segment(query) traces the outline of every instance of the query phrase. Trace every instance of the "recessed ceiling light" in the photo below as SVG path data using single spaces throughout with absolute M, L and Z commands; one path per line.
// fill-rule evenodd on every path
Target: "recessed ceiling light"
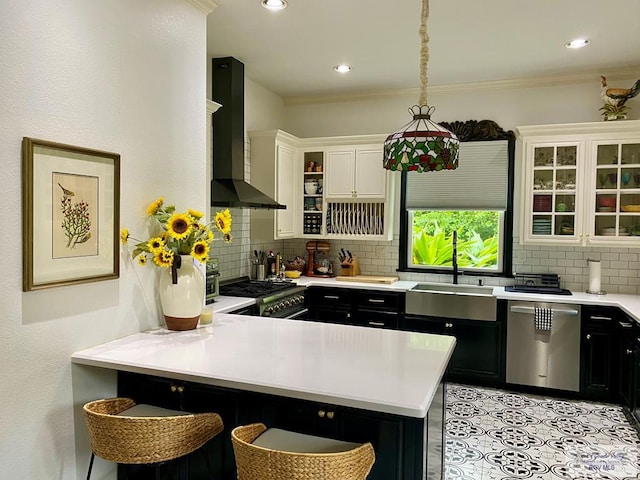
M 351 71 L 351 66 L 344 64 L 340 64 L 342 65 L 337 65 L 333 67 L 334 71 L 338 72 L 339 73 L 346 73 Z
M 262 6 L 270 10 L 281 10 L 287 7 L 287 1 L 285 0 L 262 0 Z
M 586 47 L 590 42 L 588 39 L 580 38 L 568 42 L 564 45 L 568 48 L 574 49 Z

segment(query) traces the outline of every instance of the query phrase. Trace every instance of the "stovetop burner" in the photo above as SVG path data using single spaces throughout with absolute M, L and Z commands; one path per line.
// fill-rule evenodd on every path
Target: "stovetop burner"
M 268 296 L 284 290 L 295 288 L 297 286 L 293 282 L 275 281 L 264 281 L 242 280 L 237 282 L 220 285 L 220 295 L 227 296 L 243 297 L 256 298 Z

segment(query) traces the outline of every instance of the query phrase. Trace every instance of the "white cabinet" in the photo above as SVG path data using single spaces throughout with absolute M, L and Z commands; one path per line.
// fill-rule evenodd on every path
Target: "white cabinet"
M 387 171 L 382 168 L 382 160 L 383 152 L 382 145 L 342 148 L 328 151 L 326 163 L 326 195 L 327 199 L 338 198 L 384 199 L 386 195 Z
M 297 198 L 295 188 L 297 174 L 296 163 L 296 150 L 291 146 L 281 142 L 277 142 L 276 147 L 276 189 L 278 202 L 287 206 L 286 210 L 277 210 L 275 213 L 275 232 L 276 238 L 293 238 L 295 234 L 295 230 Z
M 640 247 L 640 121 L 609 122 L 517 127 L 522 140 L 523 169 L 522 182 L 521 239 L 522 243 L 554 244 L 611 245 Z
M 299 193 L 297 180 L 299 173 L 297 158 L 298 144 L 297 138 L 279 130 L 249 132 L 250 144 L 251 167 L 250 183 L 255 187 L 273 198 L 279 203 L 287 207 L 282 210 L 265 210 L 259 209 L 251 211 L 251 236 L 253 241 L 267 241 L 278 239 L 294 238 L 296 234 L 296 225 L 299 214 Z
M 265 242 L 276 239 L 298 238 L 313 239 L 357 239 L 392 240 L 394 184 L 382 166 L 382 156 L 384 136 L 380 135 L 310 138 L 301 139 L 279 130 L 249 132 L 251 159 L 251 170 L 250 183 L 261 191 L 287 206 L 287 210 L 251 210 L 251 239 L 256 242 Z

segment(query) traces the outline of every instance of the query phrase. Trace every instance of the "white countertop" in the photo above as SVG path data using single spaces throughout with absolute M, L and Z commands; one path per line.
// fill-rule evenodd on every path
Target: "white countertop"
M 454 337 L 342 325 L 215 313 L 214 324 L 185 332 L 172 332 L 162 329 L 139 333 L 72 354 L 72 363 L 167 377 L 212 385 L 327 403 L 420 418 L 425 417 L 454 348 Z
M 587 305 L 596 305 L 618 307 L 640 323 L 640 296 L 628 294 L 617 294 L 595 295 L 584 292 L 572 292 L 572 295 L 548 295 L 533 293 L 507 292 L 504 287 L 494 287 L 492 292 L 496 299 L 578 304 Z M 398 281 L 391 284 L 379 284 L 359 282 L 349 282 L 339 281 L 334 278 L 312 277 L 303 276 L 291 283 L 303 286 L 318 286 L 361 289 L 395 291 L 408 291 L 420 282 L 412 281 Z M 254 303 L 253 299 L 234 297 L 222 297 L 217 297 L 213 307 L 215 312 L 225 313 Z
M 216 296 L 213 303 L 206 305 L 213 309 L 214 313 L 228 313 L 235 310 L 255 304 L 256 302 L 254 298 L 239 297 L 221 296 Z

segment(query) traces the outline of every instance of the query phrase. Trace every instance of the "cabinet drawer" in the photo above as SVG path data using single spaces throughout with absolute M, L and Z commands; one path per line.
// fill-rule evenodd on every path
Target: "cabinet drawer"
M 356 318 L 354 322 L 355 324 L 369 327 L 377 328 L 398 329 L 400 314 L 392 311 L 381 311 L 373 309 L 358 308 Z
M 396 292 L 368 291 L 364 292 L 355 292 L 355 305 L 360 307 L 379 309 L 378 308 L 400 311 L 403 309 L 403 302 L 404 294 Z
M 319 288 L 314 288 L 310 289 L 310 301 L 318 305 L 350 305 L 351 301 L 351 293 L 349 289 L 333 288 L 327 288 L 321 287 Z

